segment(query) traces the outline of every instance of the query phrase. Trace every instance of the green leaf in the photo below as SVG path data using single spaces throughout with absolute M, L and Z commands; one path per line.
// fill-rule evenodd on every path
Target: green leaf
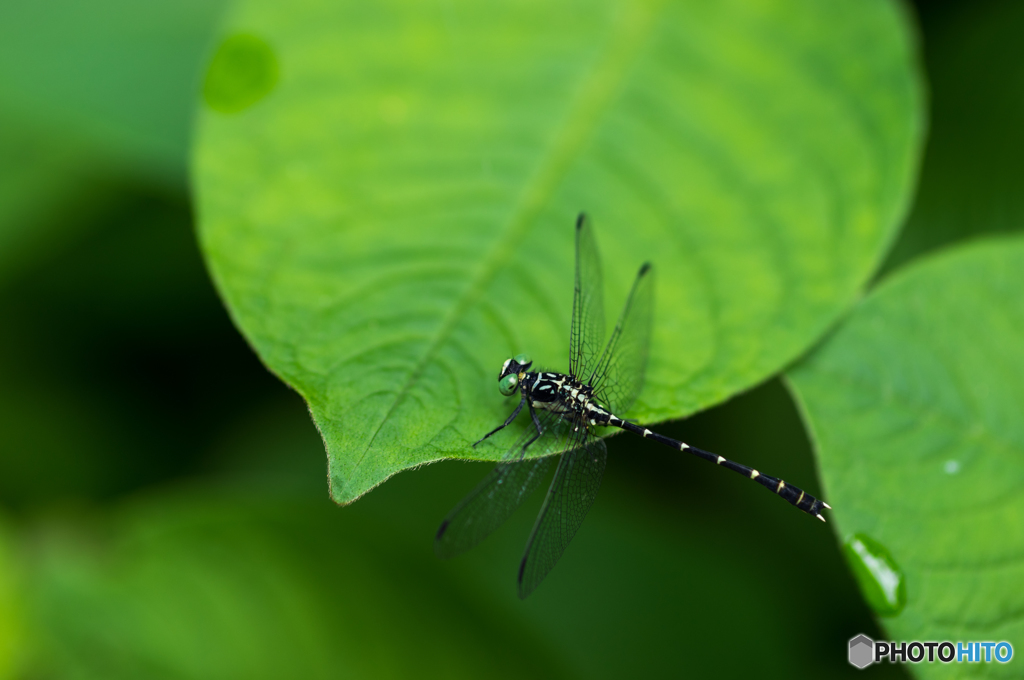
M 544 367 L 566 370 L 573 264 L 573 218 L 581 208 L 593 214 L 603 257 L 612 320 L 641 262 L 651 259 L 658 270 L 654 339 L 645 390 L 631 416 L 647 421 L 681 417 L 747 389 L 783 367 L 813 343 L 847 306 L 881 259 L 909 200 L 923 126 L 910 32 L 898 3 L 796 0 L 765 6 L 748 3 L 555 2 L 502 4 L 397 2 L 336 4 L 305 0 L 290 5 L 254 0 L 238 4 L 229 31 L 258 37 L 274 51 L 281 80 L 265 98 L 239 113 L 202 112 L 194 161 L 201 239 L 214 279 L 234 319 L 267 366 L 304 396 L 327 445 L 333 499 L 348 503 L 401 469 L 446 457 L 498 458 L 502 441 L 472 451 L 467 444 L 495 426 L 514 406 L 499 397 L 494 380 L 503 360 L 525 350 Z
M 0 680 L 19 677 L 18 671 L 24 659 L 25 651 L 24 614 L 22 606 L 21 579 L 16 566 L 16 557 L 13 543 L 10 539 L 6 519 L 0 516 Z
M 113 171 L 98 152 L 64 136 L 55 136 L 21 119 L 0 113 L 0 290 L 13 278 L 27 270 L 42 257 L 71 243 L 78 234 L 88 230 L 91 219 L 111 202 L 110 177 Z
M 29 598 L 41 652 L 33 661 L 33 677 L 118 679 L 123 678 L 510 678 L 559 676 L 559 665 L 546 653 L 544 640 L 516 621 L 487 615 L 476 602 L 464 597 L 439 573 L 441 566 L 429 551 L 385 542 L 386 529 L 344 514 L 328 504 L 283 496 L 193 493 L 157 497 L 144 504 L 128 505 L 85 530 L 84 522 L 55 524 L 36 534 Z
M 913 208 L 884 268 L 891 270 L 921 252 L 946 245 L 956 240 L 1024 229 L 1024 192 L 1020 192 L 1019 163 L 1024 153 L 1024 99 L 1021 95 L 1024 78 L 1024 4 L 1015 2 L 939 3 L 928 6 L 922 19 L 927 37 L 924 47 L 931 108 L 930 131 Z
M 802 407 L 818 451 L 826 498 L 833 506 L 838 534 L 848 543 L 861 534 L 890 555 L 889 574 L 903 574 L 906 608 L 878 606 L 880 613 L 896 614 L 884 622 L 892 640 L 1008 640 L 1018 649 L 1024 648 L 1024 558 L 1024 497 L 1019 493 L 1024 480 L 1024 329 L 1024 238 L 1004 238 L 951 249 L 904 269 L 877 288 L 823 346 L 789 373 L 790 384 Z M 1014 676 L 1014 669 L 994 663 L 971 669 L 979 675 L 998 677 Z M 945 677 L 965 669 L 922 664 L 915 669 L 925 677 Z M 870 578 L 861 578 L 870 601 L 876 601 Z M 874 552 L 881 567 L 885 556 L 869 546 L 860 552 Z
M 77 137 L 98 147 L 118 162 L 129 164 L 136 179 L 141 172 L 159 180 L 183 185 L 195 94 L 199 91 L 202 66 L 224 6 L 224 0 L 157 0 L 141 3 L 130 0 L 96 0 L 86 3 L 61 0 L 42 2 L 0 2 L 0 106 L 0 110 L 27 118 L 51 129 L 57 137 Z

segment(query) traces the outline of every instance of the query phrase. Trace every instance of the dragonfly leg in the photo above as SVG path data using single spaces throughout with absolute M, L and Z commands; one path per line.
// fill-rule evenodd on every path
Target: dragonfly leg
M 528 408 L 529 412 L 537 430 L 537 435 L 538 437 L 542 435 L 544 431 L 536 412 L 532 405 L 528 403 Z M 530 442 L 535 441 L 535 439 Z
M 511 424 L 521 411 L 527 399 L 524 394 L 519 404 L 505 422 L 486 434 L 479 440 L 473 444 L 473 448 L 488 438 Z M 538 421 L 536 415 L 532 416 L 540 432 L 540 426 Z M 533 414 L 532 406 L 531 408 L 531 414 Z
M 536 435 L 532 437 L 520 448 L 523 453 L 532 444 L 544 434 L 544 430 L 533 406 L 527 402 L 528 409 L 537 431 Z

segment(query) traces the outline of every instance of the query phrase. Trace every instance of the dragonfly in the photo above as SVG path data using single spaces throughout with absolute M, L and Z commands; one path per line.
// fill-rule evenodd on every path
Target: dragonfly
M 605 331 L 602 270 L 596 241 L 590 219 L 582 212 L 575 224 L 575 276 L 568 373 L 531 370 L 533 362 L 528 354 L 518 354 L 504 362 L 497 379 L 500 393 L 508 397 L 520 392 L 520 401 L 508 418 L 474 444 L 474 448 L 511 424 L 525 408 L 531 421 L 490 474 L 445 517 L 435 537 L 435 552 L 445 559 L 468 551 L 499 527 L 540 485 L 555 458 L 558 463 L 528 541 L 518 569 L 518 595 L 523 599 L 533 592 L 559 560 L 593 504 L 606 467 L 607 448 L 598 428 L 619 428 L 734 471 L 762 485 L 806 513 L 825 521 L 820 511 L 831 506 L 803 490 L 750 467 L 659 434 L 622 417 L 634 403 L 643 386 L 652 322 L 654 270 L 649 262 L 640 267 L 620 316 L 606 344 L 603 340 Z

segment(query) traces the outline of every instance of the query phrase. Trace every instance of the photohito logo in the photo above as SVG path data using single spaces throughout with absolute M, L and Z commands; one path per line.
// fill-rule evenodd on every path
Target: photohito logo
M 891 663 L 918 663 L 923 661 L 949 663 L 1009 662 L 1013 656 L 1013 646 L 1008 642 L 949 642 L 918 641 L 904 642 L 874 641 L 861 633 L 849 641 L 848 658 L 850 664 L 860 669 L 886 659 Z
M 873 663 L 874 649 L 874 641 L 862 634 L 860 634 L 849 641 L 849 662 L 857 668 L 862 669 Z

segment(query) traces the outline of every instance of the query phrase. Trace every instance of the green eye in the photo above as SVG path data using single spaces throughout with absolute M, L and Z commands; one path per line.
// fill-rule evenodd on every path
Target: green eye
M 515 374 L 510 374 L 499 380 L 499 390 L 503 396 L 511 396 L 516 390 L 518 380 L 518 376 Z
M 532 361 L 531 357 L 527 354 L 523 353 L 524 354 L 519 354 L 514 357 L 514 361 L 522 365 L 526 365 L 531 363 Z

